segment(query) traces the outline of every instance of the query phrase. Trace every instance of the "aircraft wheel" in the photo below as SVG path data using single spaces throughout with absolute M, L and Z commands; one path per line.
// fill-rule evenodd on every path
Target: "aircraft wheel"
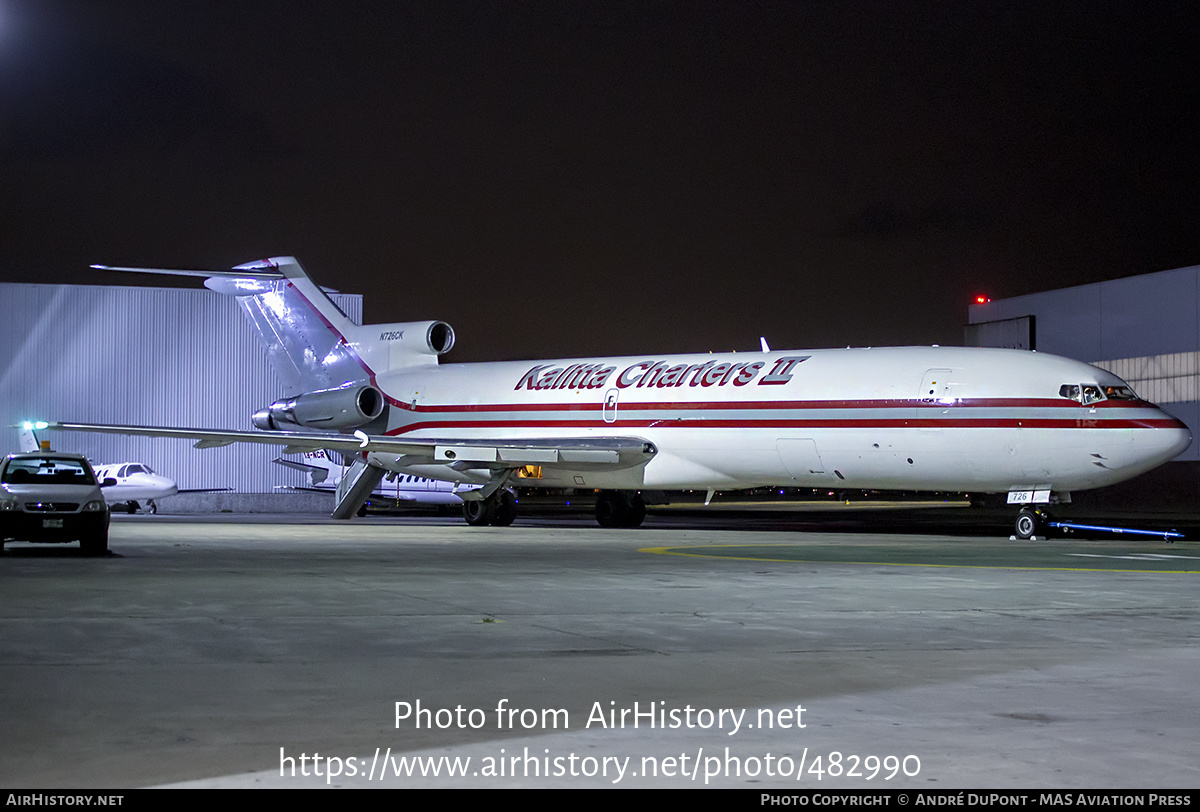
M 128 501 L 126 504 L 126 508 L 127 512 L 131 515 L 135 514 L 138 510 L 139 506 L 138 502 L 134 501 Z
M 622 495 L 626 504 L 625 520 L 621 527 L 632 528 L 640 526 L 644 519 L 646 514 L 646 506 L 641 494 L 636 493 L 627 493 Z
M 1033 508 L 1023 508 L 1017 516 L 1014 527 L 1016 536 L 1020 539 L 1027 539 L 1044 532 L 1046 517 L 1040 510 Z
M 486 526 L 489 522 L 491 518 L 492 508 L 492 501 L 490 500 L 463 500 L 463 516 L 468 525 L 473 526 Z
M 503 527 L 510 526 L 515 520 L 518 514 L 518 508 L 516 498 L 510 491 L 501 490 L 488 501 L 494 501 L 490 522 L 491 526 Z
M 148 504 L 150 513 L 156 515 L 158 510 L 156 503 L 151 500 Z
M 636 493 L 613 491 L 604 491 L 599 496 L 596 506 L 596 517 L 599 524 L 606 528 L 631 528 L 639 526 L 645 517 L 646 507 L 641 495 Z
M 598 498 L 595 509 L 597 522 L 604 528 L 615 528 L 620 526 L 620 503 L 619 494 L 612 491 L 602 491 Z

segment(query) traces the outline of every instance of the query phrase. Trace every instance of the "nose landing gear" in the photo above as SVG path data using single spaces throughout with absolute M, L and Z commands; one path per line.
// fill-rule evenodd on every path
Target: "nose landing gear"
M 1023 507 L 1018 514 L 1014 526 L 1016 539 L 1029 539 L 1040 535 L 1046 536 L 1051 518 L 1050 514 L 1040 508 Z

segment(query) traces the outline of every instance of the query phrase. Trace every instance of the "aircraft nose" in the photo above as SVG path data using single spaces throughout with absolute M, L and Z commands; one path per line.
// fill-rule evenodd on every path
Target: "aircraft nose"
M 1159 419 L 1155 421 L 1156 429 L 1152 434 L 1151 442 L 1157 452 L 1156 456 L 1164 462 L 1174 459 L 1191 445 L 1193 438 L 1191 431 L 1185 423 L 1162 409 L 1158 407 Z
M 1192 444 L 1193 437 L 1190 431 L 1182 421 L 1176 421 L 1180 423 L 1179 428 L 1172 430 L 1175 432 L 1176 438 L 1174 445 L 1174 453 L 1172 458 L 1182 453 Z

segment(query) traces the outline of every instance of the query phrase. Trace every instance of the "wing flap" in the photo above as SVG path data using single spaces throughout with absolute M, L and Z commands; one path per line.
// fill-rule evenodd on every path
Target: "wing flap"
M 447 445 L 440 444 L 435 447 L 433 460 L 441 462 L 495 462 L 498 458 L 498 450 L 493 447 L 466 445 L 457 445 L 453 444 Z
M 499 458 L 504 461 L 520 465 L 535 464 L 553 464 L 559 461 L 561 452 L 555 448 L 538 449 L 534 448 L 525 449 L 497 448 Z

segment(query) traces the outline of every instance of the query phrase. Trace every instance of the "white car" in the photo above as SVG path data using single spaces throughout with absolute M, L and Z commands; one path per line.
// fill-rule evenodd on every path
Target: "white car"
M 50 451 L 7 455 L 0 464 L 0 548 L 6 541 L 17 540 L 39 543 L 67 543 L 78 540 L 82 551 L 90 555 L 102 555 L 107 552 L 110 513 L 92 467 L 84 456 Z

